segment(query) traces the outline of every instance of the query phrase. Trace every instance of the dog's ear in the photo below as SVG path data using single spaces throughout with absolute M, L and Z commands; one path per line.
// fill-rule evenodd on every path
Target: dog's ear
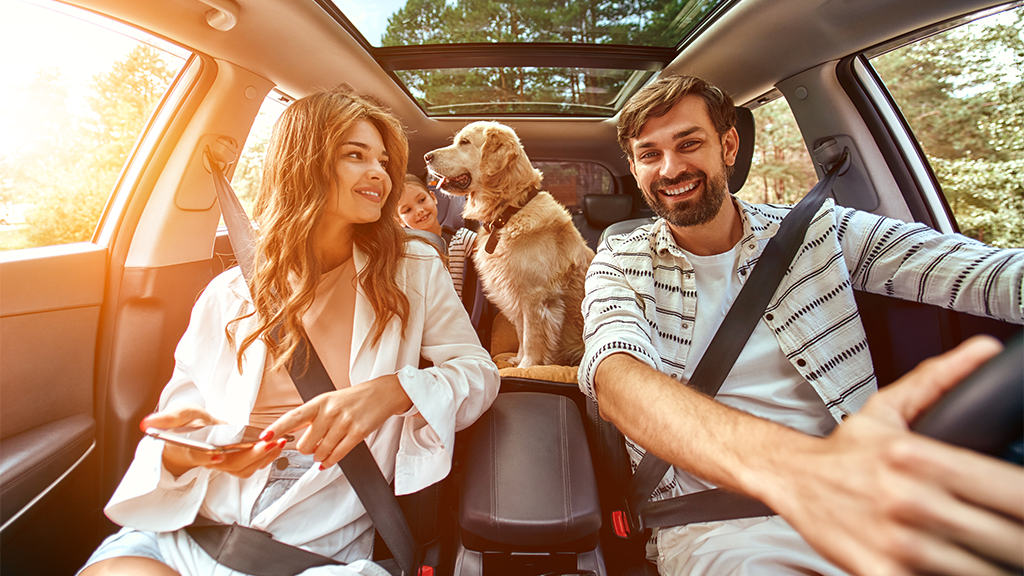
M 492 176 L 505 170 L 518 158 L 521 148 L 514 134 L 510 134 L 511 131 L 500 126 L 495 125 L 486 127 L 484 134 L 484 142 L 481 152 L 481 169 L 485 176 Z
M 521 192 L 530 188 L 539 189 L 542 179 L 542 174 L 534 168 L 514 133 L 509 129 L 498 127 L 488 132 L 485 145 L 482 151 L 481 163 L 484 176 L 484 187 L 494 190 Z M 492 135 L 496 133 L 493 139 L 495 152 L 491 158 L 486 145 L 492 142 Z

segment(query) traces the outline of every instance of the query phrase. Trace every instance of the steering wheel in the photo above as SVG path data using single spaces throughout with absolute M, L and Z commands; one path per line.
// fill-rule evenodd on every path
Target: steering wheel
M 1007 341 L 1003 351 L 991 359 L 966 378 L 932 407 L 913 422 L 911 429 L 936 439 L 983 453 L 1021 463 L 1021 440 L 1024 435 L 1024 332 L 1020 332 Z

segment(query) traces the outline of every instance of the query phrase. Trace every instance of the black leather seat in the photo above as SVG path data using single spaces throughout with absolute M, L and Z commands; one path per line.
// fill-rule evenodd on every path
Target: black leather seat
M 523 555 L 529 555 L 533 566 L 546 566 L 545 573 L 578 573 L 591 571 L 599 576 L 605 573 L 600 551 L 599 532 L 602 523 L 597 484 L 582 418 L 576 404 L 563 395 L 532 392 L 500 393 L 490 410 L 473 425 L 469 437 L 459 507 L 460 543 L 455 572 L 458 576 L 483 574 L 485 556 L 502 563 L 502 573 L 518 573 L 513 564 Z

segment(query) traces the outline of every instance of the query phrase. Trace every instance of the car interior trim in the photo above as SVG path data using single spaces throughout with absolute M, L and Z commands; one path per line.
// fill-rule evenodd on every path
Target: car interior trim
M 55 489 L 70 475 L 77 470 L 96 448 L 96 442 L 93 440 L 86 451 L 66 470 L 56 479 L 40 492 L 30 501 L 0 527 L 0 532 L 3 532 L 16 522 Z

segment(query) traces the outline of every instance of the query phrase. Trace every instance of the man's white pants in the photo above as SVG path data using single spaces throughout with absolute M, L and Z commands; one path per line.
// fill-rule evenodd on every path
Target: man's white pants
M 792 527 L 779 516 L 771 516 L 705 523 L 659 529 L 657 536 L 658 557 L 657 561 L 659 573 L 664 576 L 704 575 L 723 576 L 801 575 L 846 576 L 845 572 L 831 564 L 814 551 Z

